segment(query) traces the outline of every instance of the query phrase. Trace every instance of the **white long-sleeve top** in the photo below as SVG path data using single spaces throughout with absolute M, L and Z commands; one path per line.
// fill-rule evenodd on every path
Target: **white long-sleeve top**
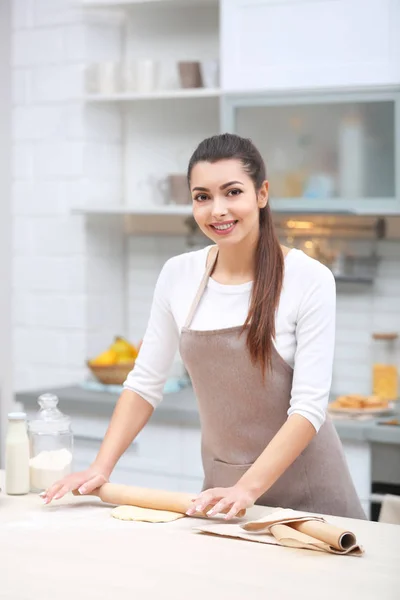
M 286 256 L 282 291 L 276 316 L 276 333 L 274 344 L 279 354 L 294 369 L 291 396 L 288 416 L 297 413 L 309 420 L 317 431 L 324 423 L 331 382 L 334 347 L 336 294 L 334 277 L 328 268 L 299 250 L 293 248 Z M 211 245 L 201 250 L 186 253 L 173 257 L 166 262 L 159 276 L 155 289 L 149 321 L 135 366 L 124 383 L 124 388 L 135 391 L 155 408 L 161 401 L 165 383 L 178 347 L 180 334 L 205 271 L 208 252 Z M 190 326 L 194 330 L 216 330 L 244 324 L 249 307 L 252 282 L 236 285 L 223 285 L 210 278 Z

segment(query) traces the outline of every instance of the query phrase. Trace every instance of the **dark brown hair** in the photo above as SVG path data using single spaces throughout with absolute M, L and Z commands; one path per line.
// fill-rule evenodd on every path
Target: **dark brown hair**
M 257 243 L 255 261 L 255 275 L 249 311 L 243 327 L 243 332 L 248 326 L 247 344 L 253 363 L 259 364 L 264 374 L 266 366 L 271 367 L 272 351 L 272 340 L 275 336 L 275 315 L 278 305 L 282 287 L 284 264 L 283 254 L 274 227 L 270 208 L 269 204 L 259 210 L 259 217 L 260 235 Z M 194 152 L 190 160 L 187 173 L 189 184 L 192 170 L 195 165 L 200 162 L 207 162 L 214 163 L 221 160 L 230 159 L 240 160 L 246 173 L 251 177 L 257 194 L 266 178 L 266 168 L 261 154 L 250 140 L 233 134 L 226 133 L 208 138 L 202 141 Z

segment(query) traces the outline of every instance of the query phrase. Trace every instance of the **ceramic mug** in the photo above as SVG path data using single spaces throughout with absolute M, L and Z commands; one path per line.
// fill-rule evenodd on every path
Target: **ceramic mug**
M 178 68 L 181 88 L 197 88 L 202 87 L 202 80 L 200 68 L 200 62 L 188 61 L 178 61 Z
M 159 182 L 158 187 L 160 192 L 169 204 L 185 205 L 190 204 L 192 201 L 187 181 L 186 174 L 169 174 L 165 179 Z

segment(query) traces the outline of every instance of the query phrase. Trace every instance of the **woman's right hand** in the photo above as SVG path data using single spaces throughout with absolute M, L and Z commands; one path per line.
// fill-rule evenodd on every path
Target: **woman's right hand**
M 49 488 L 41 494 L 45 504 L 49 504 L 53 500 L 61 499 L 66 494 L 74 490 L 78 490 L 81 495 L 88 494 L 102 485 L 108 482 L 109 474 L 100 468 L 93 465 L 84 471 L 73 473 L 56 482 Z

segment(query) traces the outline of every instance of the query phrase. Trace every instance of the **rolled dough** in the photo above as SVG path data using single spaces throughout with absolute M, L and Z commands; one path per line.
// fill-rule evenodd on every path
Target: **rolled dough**
M 143 508 L 135 506 L 125 505 L 116 507 L 112 510 L 111 515 L 114 518 L 126 521 L 140 521 L 156 523 L 167 522 L 173 521 L 184 517 L 184 514 L 174 512 Z

